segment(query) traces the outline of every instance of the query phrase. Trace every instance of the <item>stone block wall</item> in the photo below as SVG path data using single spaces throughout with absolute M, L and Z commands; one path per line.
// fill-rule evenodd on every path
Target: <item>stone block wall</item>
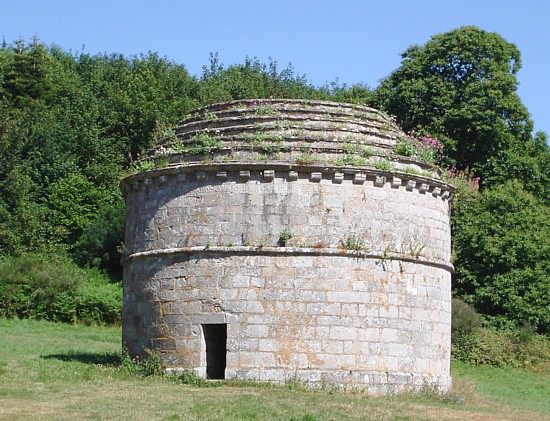
M 419 270 L 416 263 L 322 254 L 318 252 L 250 253 L 229 253 L 224 250 L 213 250 L 208 252 L 198 251 L 186 256 L 179 254 L 163 260 L 161 271 L 150 273 L 158 257 L 142 258 L 133 266 L 130 279 L 137 279 L 133 286 L 143 286 L 138 290 L 125 290 L 134 297 L 125 301 L 126 311 L 133 313 L 134 323 L 125 324 L 126 345 L 131 349 L 150 348 L 158 350 L 166 367 L 191 368 L 204 377 L 206 370 L 205 345 L 201 330 L 203 324 L 227 323 L 227 356 L 226 377 L 265 381 L 285 381 L 297 378 L 311 384 L 333 384 L 343 387 L 359 387 L 375 393 L 398 392 L 414 386 L 432 385 L 444 389 L 450 385 L 449 369 L 450 325 L 450 278 L 447 269 L 427 266 Z M 140 277 L 151 279 L 144 285 L 139 282 Z

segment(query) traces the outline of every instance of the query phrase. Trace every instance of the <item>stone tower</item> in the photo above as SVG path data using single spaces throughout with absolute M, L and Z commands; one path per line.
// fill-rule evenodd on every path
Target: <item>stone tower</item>
M 368 107 L 333 102 L 273 99 L 234 101 L 200 108 L 178 125 L 175 135 L 162 140 L 143 162 L 141 171 L 121 181 L 127 209 L 124 270 L 123 343 L 131 355 L 142 355 L 147 347 L 158 353 L 165 368 L 194 370 L 201 377 L 283 382 L 294 378 L 312 385 L 330 384 L 343 388 L 357 387 L 376 394 L 393 393 L 427 387 L 445 392 L 450 386 L 449 366 L 450 354 L 451 290 L 449 202 L 453 188 L 440 180 L 437 168 L 396 146 L 407 138 L 388 116 Z

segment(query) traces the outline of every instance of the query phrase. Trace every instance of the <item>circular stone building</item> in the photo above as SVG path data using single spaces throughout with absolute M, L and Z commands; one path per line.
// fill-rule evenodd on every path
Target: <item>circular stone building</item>
M 280 382 L 296 379 L 312 385 L 330 385 L 346 388 L 356 387 L 379 395 L 429 387 L 444 392 L 451 386 L 450 365 L 451 280 L 449 202 L 453 187 L 440 180 L 436 167 L 415 157 L 398 154 L 407 138 L 389 117 L 373 109 L 355 105 L 321 101 L 269 100 L 234 101 L 201 108 L 180 123 L 173 136 L 162 140 L 141 163 L 141 171 L 122 180 L 121 187 L 126 200 L 127 214 L 124 265 L 123 344 L 131 355 L 144 355 L 147 348 L 157 352 L 167 370 L 192 370 L 200 376 L 216 379 L 231 378 Z

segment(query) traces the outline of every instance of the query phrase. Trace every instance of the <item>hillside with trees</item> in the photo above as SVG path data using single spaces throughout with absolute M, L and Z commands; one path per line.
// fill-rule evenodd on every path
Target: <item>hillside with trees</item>
M 517 74 L 522 64 L 519 50 L 500 36 L 470 26 L 435 36 L 423 46 L 412 45 L 403 53 L 401 66 L 372 90 L 363 84 L 314 86 L 290 67 L 281 69 L 275 61 L 264 63 L 248 58 L 241 64 L 224 67 L 214 54 L 200 77 L 191 76 L 183 65 L 151 53 L 133 57 L 110 54 L 69 53 L 56 46 L 47 46 L 36 40 L 2 45 L 0 49 L 0 263 L 0 315 L 78 321 L 87 308 L 101 301 L 99 289 L 117 287 L 121 277 L 120 252 L 123 248 L 124 204 L 117 184 L 128 173 L 141 154 L 173 129 L 192 109 L 215 102 L 247 98 L 297 98 L 333 100 L 369 105 L 394 115 L 405 131 L 438 138 L 445 145 L 445 155 L 440 163 L 459 190 L 453 206 L 454 294 L 469 303 L 482 315 L 487 326 L 510 329 L 523 328 L 544 334 L 550 333 L 550 153 L 546 133 L 533 133 L 533 123 L 517 92 Z M 82 278 L 78 286 L 62 287 L 71 317 L 51 316 L 45 303 L 57 303 L 55 288 L 46 286 L 55 268 L 74 270 L 73 276 Z M 109 317 L 89 316 L 84 320 L 112 323 L 113 289 L 109 289 Z M 37 299 L 44 310 L 31 309 Z M 95 285 L 93 292 L 84 285 Z

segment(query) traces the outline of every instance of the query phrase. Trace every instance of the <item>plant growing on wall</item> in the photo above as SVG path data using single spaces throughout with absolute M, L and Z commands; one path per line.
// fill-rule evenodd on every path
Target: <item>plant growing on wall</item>
M 380 159 L 375 162 L 375 168 L 381 170 L 387 171 L 392 169 L 392 164 L 389 160 L 385 159 Z
M 354 235 L 349 235 L 346 239 L 343 245 L 344 249 L 351 250 L 359 251 L 368 249 L 367 248 L 367 244 L 365 240 L 358 236 Z
M 417 158 L 428 163 L 435 164 L 441 161 L 443 157 L 443 144 L 438 139 L 427 136 L 417 136 L 413 134 L 411 135 L 406 135 L 398 139 L 393 149 L 395 153 L 406 156 Z
M 282 230 L 279 237 L 278 244 L 279 246 L 284 247 L 286 246 L 289 240 L 293 238 L 293 235 L 291 231 L 285 228 L 285 229 Z

